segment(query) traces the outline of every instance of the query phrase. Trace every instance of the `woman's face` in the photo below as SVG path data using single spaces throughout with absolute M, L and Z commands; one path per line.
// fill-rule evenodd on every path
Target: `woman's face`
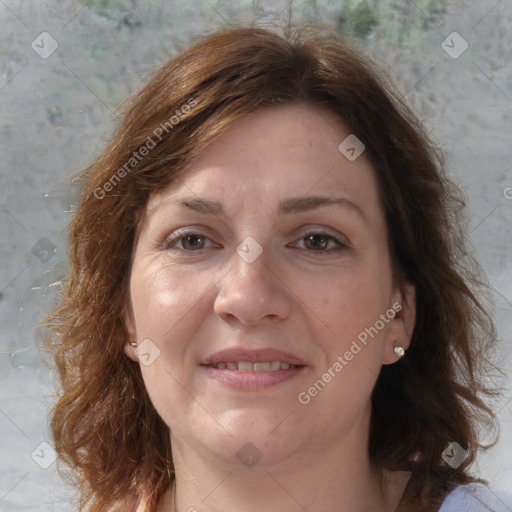
M 127 319 L 130 335 L 140 343 L 136 353 L 127 342 L 125 352 L 140 364 L 145 384 L 155 408 L 171 430 L 172 442 L 232 467 L 261 457 L 258 466 L 282 463 L 340 445 L 347 437 L 363 444 L 368 428 L 371 393 L 382 364 L 395 363 L 394 345 L 407 348 L 414 319 L 413 297 L 402 297 L 392 280 L 385 221 L 374 173 L 365 153 L 350 150 L 350 139 L 339 150 L 339 146 L 350 134 L 340 120 L 330 113 L 308 105 L 284 105 L 258 110 L 235 123 L 196 158 L 189 171 L 173 184 L 150 198 L 135 250 L 130 283 L 131 311 Z

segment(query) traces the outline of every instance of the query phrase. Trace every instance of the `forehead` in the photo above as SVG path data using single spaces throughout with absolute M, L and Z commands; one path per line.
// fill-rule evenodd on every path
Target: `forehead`
M 372 202 L 378 209 L 378 195 L 376 179 L 370 162 L 364 153 L 354 160 L 349 160 L 339 148 L 340 144 L 351 135 L 339 116 L 322 108 L 304 104 L 287 104 L 263 108 L 233 122 L 225 131 L 200 153 L 180 179 L 151 196 L 148 206 L 149 213 L 160 205 L 181 195 L 197 195 L 221 198 L 227 202 L 243 198 L 251 202 L 279 200 L 292 196 L 341 193 L 357 201 Z

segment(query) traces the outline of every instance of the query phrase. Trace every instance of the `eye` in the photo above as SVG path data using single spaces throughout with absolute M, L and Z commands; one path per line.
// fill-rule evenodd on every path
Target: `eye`
M 164 250 L 174 250 L 190 252 L 195 252 L 210 246 L 214 246 L 214 244 L 206 245 L 206 242 L 211 240 L 209 238 L 199 233 L 191 231 L 182 231 L 178 230 L 164 241 L 163 246 Z
M 335 251 L 347 248 L 347 245 L 336 237 L 327 233 L 321 232 L 313 232 L 305 234 L 298 242 L 303 242 L 304 248 L 310 252 L 320 255 L 330 254 Z
M 200 251 L 209 247 L 219 247 L 215 244 L 208 237 L 198 232 L 187 230 L 178 230 L 166 239 L 163 244 L 163 249 L 171 251 L 178 251 L 191 253 Z M 301 237 L 296 244 L 302 245 L 302 249 L 320 256 L 331 254 L 333 252 L 347 248 L 347 245 L 338 238 L 330 234 L 323 232 L 310 232 Z

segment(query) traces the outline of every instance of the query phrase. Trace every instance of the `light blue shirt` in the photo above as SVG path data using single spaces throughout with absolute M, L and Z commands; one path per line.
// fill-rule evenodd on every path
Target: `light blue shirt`
M 472 483 L 467 485 L 457 487 L 448 495 L 438 512 L 512 512 L 512 494 L 505 491 L 495 491 L 484 485 Z

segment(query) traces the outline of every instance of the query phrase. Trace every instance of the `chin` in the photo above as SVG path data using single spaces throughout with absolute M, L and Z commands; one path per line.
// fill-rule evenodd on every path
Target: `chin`
M 226 431 L 221 428 L 217 429 L 215 434 L 211 431 L 201 437 L 203 441 L 208 438 L 210 447 L 214 446 L 213 452 L 215 456 L 224 461 L 230 471 L 243 472 L 250 470 L 263 469 L 283 463 L 299 449 L 300 441 L 297 437 L 298 433 L 303 433 L 303 429 L 293 424 L 290 418 L 286 418 L 286 414 L 278 415 L 274 413 L 258 411 L 240 411 L 236 413 L 230 412 L 229 418 L 218 418 Z

